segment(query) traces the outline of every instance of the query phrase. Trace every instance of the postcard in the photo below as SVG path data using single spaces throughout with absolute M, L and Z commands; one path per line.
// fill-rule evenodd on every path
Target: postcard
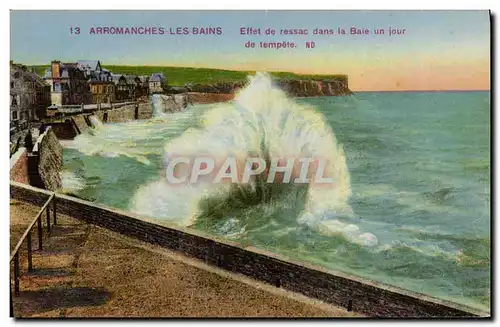
M 10 76 L 10 315 L 16 318 L 183 318 L 194 317 L 227 318 L 255 317 L 278 318 L 491 318 L 491 104 L 490 83 L 491 15 L 488 10 L 442 11 L 318 11 L 262 10 L 240 11 L 135 11 L 11 10 Z

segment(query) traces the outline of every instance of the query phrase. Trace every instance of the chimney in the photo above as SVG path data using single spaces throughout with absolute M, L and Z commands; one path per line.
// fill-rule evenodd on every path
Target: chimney
M 59 78 L 60 76 L 60 61 L 52 61 L 51 65 L 52 77 L 53 78 Z

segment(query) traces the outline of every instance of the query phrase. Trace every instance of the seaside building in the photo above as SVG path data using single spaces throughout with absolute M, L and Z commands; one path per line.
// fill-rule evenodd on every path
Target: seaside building
M 43 116 L 46 106 L 50 105 L 50 86 L 41 79 L 34 71 L 29 69 L 25 65 L 16 64 L 11 61 L 10 64 L 10 114 L 11 128 L 26 128 L 29 122 L 36 120 Z
M 136 93 L 138 85 L 140 82 L 139 78 L 135 75 L 124 75 L 126 80 L 128 93 L 128 99 L 133 100 L 137 99 L 136 98 Z
M 51 104 L 51 100 L 50 85 L 45 82 L 33 69 L 33 70 L 28 73 L 29 78 L 33 80 L 35 84 L 35 91 L 36 97 L 35 104 L 34 119 L 39 119 L 45 116 L 46 108 Z
M 149 79 L 149 93 L 151 94 L 158 93 L 162 93 L 164 90 L 163 86 L 166 84 L 166 80 L 162 72 L 159 73 L 153 73 Z
M 90 104 L 92 100 L 87 72 L 81 68 L 78 63 L 62 63 L 59 61 L 52 61 L 50 68 L 45 71 L 44 80 L 51 86 L 51 103 L 58 106 L 65 105 L 73 105 Z
M 98 74 L 95 74 L 89 82 L 91 88 L 92 98 L 92 103 L 100 104 L 101 103 L 112 103 L 116 101 L 115 92 L 115 85 L 111 76 L 111 74 L 107 74 L 102 72 Z
M 110 71 L 102 67 L 99 60 L 79 60 L 77 64 L 80 70 L 84 72 L 90 86 L 91 95 L 92 99 L 92 103 L 98 104 L 103 103 L 111 103 L 115 102 L 115 86 L 112 75 Z
M 136 97 L 139 98 L 143 98 L 148 96 L 149 94 L 149 76 L 146 75 L 142 75 L 137 77 L 139 79 L 136 92 Z
M 111 74 L 113 83 L 114 83 L 115 87 L 115 100 L 118 102 L 129 99 L 129 89 L 125 75 L 117 74 Z
M 85 75 L 88 77 L 94 72 L 99 72 L 103 70 L 99 60 L 79 60 L 78 62 L 77 60 L 77 65 L 80 70 L 84 71 Z
M 114 74 L 110 71 L 102 67 L 100 60 L 80 60 L 74 63 L 62 63 L 59 61 L 52 61 L 51 67 L 46 70 L 43 78 L 50 87 L 50 100 L 49 104 L 54 106 L 91 104 L 123 102 L 124 101 L 134 101 L 147 98 L 149 94 L 158 93 L 163 93 L 166 83 L 166 79 L 162 73 L 154 73 L 150 76 L 142 75 Z

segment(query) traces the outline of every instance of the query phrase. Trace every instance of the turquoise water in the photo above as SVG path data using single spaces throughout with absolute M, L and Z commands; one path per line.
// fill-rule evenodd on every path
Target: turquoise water
M 301 105 L 321 114 L 345 154 L 346 172 L 350 194 L 346 200 L 351 212 L 338 211 L 330 225 L 298 223 L 300 214 L 307 205 L 307 189 L 299 187 L 282 188 L 270 201 L 239 200 L 235 195 L 218 201 L 212 200 L 194 202 L 199 209 L 195 219 L 185 216 L 182 206 L 194 198 L 183 191 L 165 187 L 161 181 L 164 165 L 164 146 L 175 139 L 179 147 L 188 146 L 186 136 L 192 129 L 204 125 L 209 112 L 219 105 L 198 105 L 176 114 L 160 114 L 151 120 L 107 125 L 92 133 L 78 136 L 74 141 L 65 141 L 63 178 L 67 191 L 87 200 L 164 219 L 180 216 L 178 222 L 241 242 L 295 258 L 403 288 L 489 310 L 490 294 L 490 92 L 367 92 L 348 97 L 327 97 L 294 99 Z M 377 244 L 360 242 L 359 233 L 374 235 Z M 224 128 L 235 134 L 243 133 L 237 125 Z M 236 201 L 239 205 L 227 205 Z

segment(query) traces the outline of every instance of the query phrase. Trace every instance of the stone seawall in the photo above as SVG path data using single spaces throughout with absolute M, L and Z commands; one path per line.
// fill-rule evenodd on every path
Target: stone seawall
M 340 273 L 309 264 L 292 260 L 282 256 L 251 247 L 244 248 L 242 245 L 215 237 L 199 231 L 160 222 L 67 196 L 56 194 L 57 211 L 98 226 L 147 242 L 166 248 L 203 261 L 208 264 L 251 277 L 273 285 L 336 305 L 346 307 L 350 310 L 375 317 L 489 317 L 490 314 L 445 301 Z M 49 197 L 49 193 L 16 183 L 11 181 L 10 197 L 40 205 Z
M 136 119 L 149 119 L 153 117 L 153 108 L 151 102 L 147 102 L 145 103 L 139 103 L 139 107 L 138 118 Z
M 151 103 L 147 103 L 131 104 L 123 106 L 119 108 L 103 111 L 97 111 L 93 113 L 101 122 L 106 123 L 122 123 L 140 119 L 148 119 L 152 118 L 153 114 L 153 109 Z
M 77 130 L 77 133 L 80 134 L 84 132 L 88 127 L 85 118 L 83 114 L 79 115 L 77 115 L 72 117 L 71 119 Z
M 43 134 L 39 136 L 33 148 L 32 153 L 28 154 L 28 172 L 30 184 L 45 189 L 54 191 L 60 189 L 62 185 L 61 179 L 59 174 L 62 167 L 62 155 L 63 149 L 51 127 L 48 127 Z
M 131 106 L 125 106 L 121 108 L 104 111 L 95 112 L 94 114 L 98 117 L 101 122 L 106 123 L 120 123 L 127 122 L 131 121 L 135 119 L 135 109 L 133 105 Z
M 88 118 L 95 115 L 102 123 L 122 123 L 140 119 L 150 119 L 153 115 L 153 111 L 152 104 L 149 102 L 136 103 L 124 105 L 118 108 L 106 110 L 97 110 L 93 112 L 77 114 L 67 118 L 64 121 L 47 123 L 46 125 L 51 126 L 58 139 L 73 139 L 78 135 L 84 133 L 90 128 L 93 128 L 92 122 Z
M 75 122 L 70 119 L 68 119 L 63 122 L 54 122 L 50 125 L 53 131 L 56 135 L 58 139 L 66 140 L 70 139 L 74 139 L 78 134 L 79 129 L 76 127 Z
M 148 119 L 153 118 L 153 106 L 151 102 L 139 102 L 135 103 L 128 103 L 113 109 L 103 110 L 94 110 L 73 115 L 69 117 L 64 121 L 46 123 L 47 126 L 51 126 L 59 139 L 72 139 L 78 135 L 83 133 L 89 128 L 93 128 L 92 124 L 88 117 L 94 116 L 104 123 L 124 123 L 135 120 Z M 186 107 L 189 102 L 189 98 L 187 94 L 178 94 L 174 95 L 160 95 L 163 102 L 163 112 L 175 112 L 180 111 Z

